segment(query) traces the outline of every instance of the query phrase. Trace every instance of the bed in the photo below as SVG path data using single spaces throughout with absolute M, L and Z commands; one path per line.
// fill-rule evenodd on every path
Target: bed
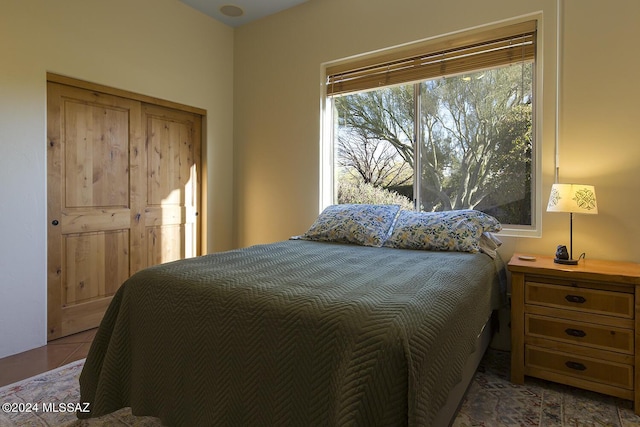
M 447 424 L 487 343 L 489 319 L 504 299 L 504 266 L 500 257 L 481 249 L 480 241 L 490 227 L 484 226 L 474 232 L 477 250 L 427 250 L 390 243 L 395 240 L 424 242 L 424 237 L 402 225 L 397 209 L 381 217 L 375 205 L 373 222 L 336 215 L 346 232 L 336 232 L 334 223 L 328 239 L 321 215 L 311 229 L 299 238 L 183 260 L 151 267 L 133 275 L 117 291 L 97 332 L 80 377 L 81 401 L 90 403 L 91 412 L 77 414 L 83 418 L 100 416 L 128 406 L 135 415 L 154 415 L 170 426 L 312 426 L 381 425 L 438 426 Z M 379 240 L 370 236 L 380 224 Z M 362 224 L 367 224 L 358 238 Z

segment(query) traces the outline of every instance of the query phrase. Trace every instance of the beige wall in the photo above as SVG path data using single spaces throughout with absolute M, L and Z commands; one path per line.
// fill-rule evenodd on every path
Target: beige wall
M 208 110 L 206 146 L 209 172 L 208 242 L 210 251 L 229 249 L 233 246 L 232 215 L 232 135 L 233 29 L 195 11 L 176 0 L 1 0 L 0 17 L 0 357 L 43 345 L 46 341 L 46 73 L 51 72 L 193 106 Z
M 367 0 L 314 0 L 274 16 L 239 28 L 235 35 L 234 137 L 238 244 L 242 246 L 279 240 L 304 232 L 319 211 L 319 140 L 321 63 L 536 12 L 542 12 L 544 83 L 542 150 L 542 198 L 545 206 L 554 177 L 555 147 L 556 0 L 517 1 L 507 0 L 427 2 L 423 0 L 402 0 L 378 2 Z M 639 86 L 636 74 L 640 64 L 636 43 L 640 38 L 640 2 L 633 0 L 564 0 L 562 9 L 563 47 L 560 111 L 560 181 L 595 184 L 599 203 L 599 214 L 576 216 L 574 222 L 574 253 L 586 252 L 587 256 L 640 262 L 640 229 L 634 213 L 640 210 L 639 186 L 640 147 L 634 123 L 640 117 Z M 558 243 L 568 244 L 568 215 L 542 212 L 542 238 L 504 238 L 503 256 L 509 257 L 513 251 L 553 254 Z
M 207 109 L 207 149 L 209 204 L 207 240 L 210 252 L 284 239 L 307 229 L 319 210 L 319 140 L 321 63 L 530 13 L 543 11 L 544 67 L 543 198 L 547 198 L 554 172 L 555 62 L 555 0 L 454 0 L 443 2 L 412 0 L 373 2 L 369 0 L 312 0 L 292 9 L 234 30 L 210 19 L 175 0 L 0 0 L 0 229 L 0 357 L 45 344 L 46 336 L 46 78 L 47 71 Z M 640 63 L 638 55 L 627 55 L 611 72 L 609 64 L 636 50 L 635 41 L 640 39 L 640 2 L 633 0 L 564 0 L 564 51 L 561 106 L 560 175 L 562 182 L 577 181 L 597 186 L 600 215 L 576 217 L 574 247 L 594 257 L 640 261 L 636 243 L 640 238 L 640 229 L 634 213 L 640 210 L 638 169 L 640 154 L 634 123 L 640 115 L 639 88 L 635 75 Z M 504 256 L 515 250 L 551 254 L 558 242 L 566 241 L 568 219 L 561 214 L 543 214 L 543 238 L 505 238 Z

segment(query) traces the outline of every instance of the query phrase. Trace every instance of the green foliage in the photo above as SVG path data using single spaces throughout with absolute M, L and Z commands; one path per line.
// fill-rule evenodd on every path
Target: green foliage
M 415 157 L 415 134 L 419 135 L 420 158 L 419 185 L 421 208 L 427 211 L 474 208 L 490 212 L 505 224 L 531 224 L 531 162 L 533 150 L 532 137 L 532 96 L 533 66 L 529 63 L 524 66 L 507 66 L 469 74 L 436 79 L 422 82 L 418 85 L 402 85 L 346 95 L 335 99 L 339 145 L 336 151 L 336 161 L 343 173 L 379 187 L 400 187 L 411 182 L 412 176 L 406 169 L 413 170 L 417 163 Z M 395 151 L 392 156 L 386 147 L 392 147 Z M 414 92 L 421 99 L 414 103 Z M 416 103 L 421 107 L 416 117 Z
M 347 203 L 354 204 L 396 204 L 400 205 L 402 209 L 409 210 L 413 210 L 413 204 L 410 199 L 394 191 L 374 186 L 368 183 L 360 182 L 355 183 L 346 181 L 340 181 L 338 188 L 338 203 L 343 204 Z

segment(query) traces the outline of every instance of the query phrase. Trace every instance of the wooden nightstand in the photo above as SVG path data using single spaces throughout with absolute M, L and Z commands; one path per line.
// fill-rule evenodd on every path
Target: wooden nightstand
M 536 256 L 535 262 L 519 259 L 520 254 L 515 254 L 507 265 L 512 274 L 511 307 L 511 382 L 521 385 L 527 375 L 632 400 L 636 414 L 640 415 L 640 264 L 586 259 L 575 266 L 555 264 L 552 256 Z

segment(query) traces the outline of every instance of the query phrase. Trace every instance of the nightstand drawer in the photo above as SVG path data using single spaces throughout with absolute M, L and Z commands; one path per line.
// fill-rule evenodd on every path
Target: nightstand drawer
M 557 373 L 563 375 L 582 379 L 616 387 L 633 390 L 633 366 L 626 365 L 607 361 L 578 356 L 532 346 L 525 346 L 525 367 L 533 367 Z
M 634 355 L 634 331 L 630 329 L 619 328 L 610 326 L 568 320 L 536 315 L 525 314 L 525 334 L 529 336 L 534 336 L 559 341 L 578 344 L 598 349 Z
M 634 295 L 630 293 L 616 292 L 594 289 L 579 287 L 533 282 L 525 282 L 525 303 L 557 308 L 567 309 L 632 319 L 634 316 Z

